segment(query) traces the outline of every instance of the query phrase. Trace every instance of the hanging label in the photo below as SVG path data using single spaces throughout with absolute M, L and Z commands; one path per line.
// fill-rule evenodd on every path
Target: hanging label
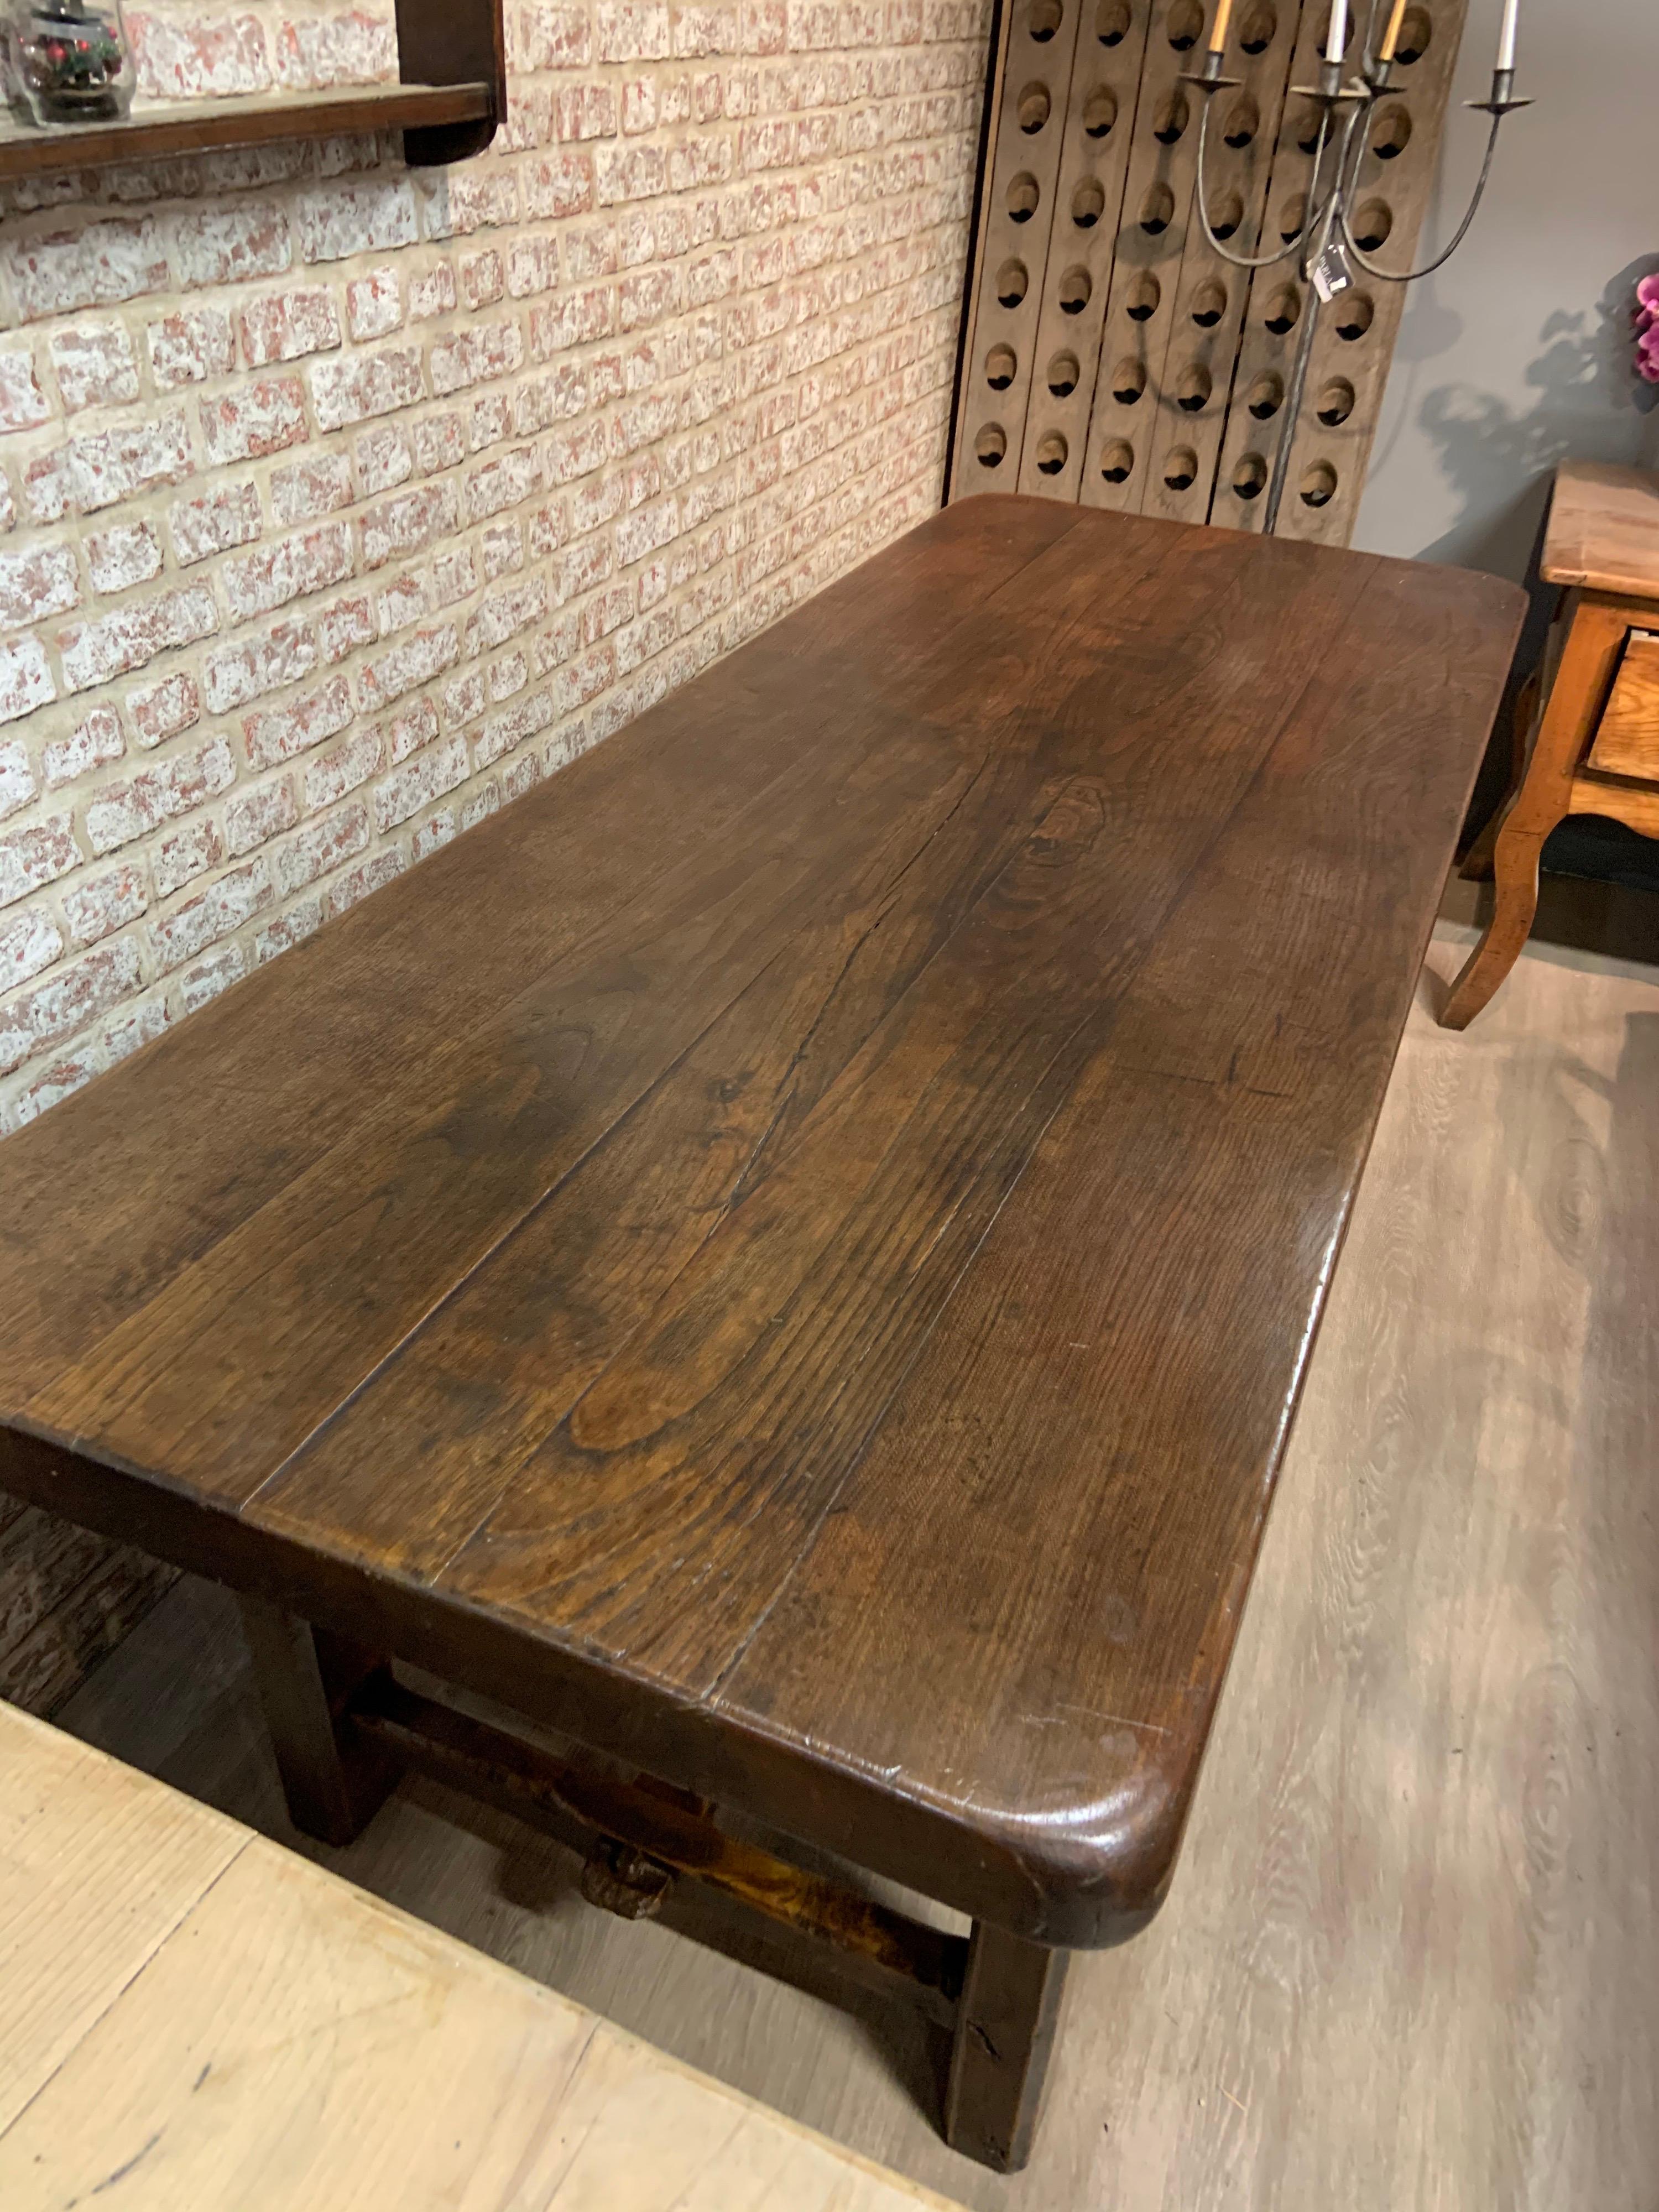
M 1344 246 L 1340 239 L 1333 238 L 1328 243 L 1316 261 L 1311 272 L 1311 282 L 1322 304 L 1328 304 L 1333 298 L 1352 287 L 1353 278 Z

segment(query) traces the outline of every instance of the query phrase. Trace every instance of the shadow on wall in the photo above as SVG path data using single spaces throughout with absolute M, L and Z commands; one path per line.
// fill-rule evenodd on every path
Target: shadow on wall
M 1631 450 L 1631 416 L 1659 407 L 1659 386 L 1647 386 L 1634 374 L 1632 322 L 1636 283 L 1659 268 L 1659 252 L 1634 260 L 1609 281 L 1593 310 L 1550 314 L 1540 333 L 1542 349 L 1522 374 L 1537 398 L 1520 414 L 1503 399 L 1466 385 L 1443 385 L 1424 397 L 1418 419 L 1438 453 L 1441 471 L 1462 501 L 1462 519 L 1425 549 L 1421 557 L 1511 575 L 1523 574 L 1541 523 L 1552 469 L 1563 458 L 1627 459 Z M 1450 312 L 1425 299 L 1402 329 L 1401 350 L 1423 361 L 1446 350 Z

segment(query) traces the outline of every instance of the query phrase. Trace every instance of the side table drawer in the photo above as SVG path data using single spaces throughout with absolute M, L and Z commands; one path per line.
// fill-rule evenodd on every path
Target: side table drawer
M 1592 769 L 1659 781 L 1659 633 L 1633 629 L 1629 635 L 1608 700 L 1585 765 Z

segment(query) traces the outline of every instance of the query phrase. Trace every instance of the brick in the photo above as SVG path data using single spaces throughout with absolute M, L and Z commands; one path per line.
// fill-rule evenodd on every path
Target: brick
M 90 577 L 95 589 L 102 594 L 114 594 L 154 579 L 161 570 L 163 557 L 160 535 L 153 523 L 146 519 L 134 524 L 122 525 L 87 535 L 83 541 Z
M 389 764 L 395 766 L 436 738 L 440 726 L 437 709 L 430 697 L 424 697 L 392 719 L 386 726 L 386 736 Z
M 126 707 L 138 744 L 149 748 L 199 720 L 202 703 L 195 678 L 182 671 L 127 694 Z
M 170 100 L 247 94 L 267 90 L 272 82 L 263 31 L 258 19 L 250 15 L 181 19 L 134 10 L 127 16 L 141 92 L 150 98 Z
M 240 319 L 243 356 L 250 366 L 257 368 L 338 347 L 343 342 L 337 308 L 332 293 L 325 287 L 307 285 L 261 296 L 243 307 Z
M 411 842 L 411 857 L 417 864 L 452 841 L 459 831 L 453 809 L 441 809 L 416 829 Z
M 510 10 L 513 21 L 513 52 L 510 58 L 521 69 L 537 70 L 587 66 L 592 55 L 586 8 L 578 5 L 535 4 Z
M 493 247 L 464 258 L 460 270 L 460 293 L 468 309 L 475 312 L 501 301 L 505 290 L 505 274 L 500 254 Z
M 425 805 L 464 782 L 471 770 L 465 738 L 458 733 L 419 753 L 375 784 L 374 797 L 377 827 L 384 833 L 401 823 Z
M 157 762 L 124 783 L 109 786 L 88 805 L 85 829 L 94 853 L 101 855 L 198 806 L 230 787 L 235 775 L 228 746 L 222 738 L 213 738 L 188 751 Z
M 550 694 L 542 690 L 489 717 L 476 741 L 474 750 L 475 766 L 485 767 L 547 726 L 554 720 L 555 711 Z
M 459 643 L 454 626 L 447 623 L 431 631 L 419 631 L 393 646 L 375 659 L 364 664 L 357 672 L 358 694 L 364 708 L 371 711 L 434 679 L 459 657 Z
M 71 817 L 67 813 L 52 816 L 0 836 L 0 908 L 9 906 L 29 893 L 40 889 L 76 867 L 82 858 L 73 836 Z
M 325 753 L 315 755 L 306 763 L 303 781 L 303 804 L 307 813 L 334 805 L 374 775 L 381 764 L 381 746 L 378 731 L 362 729 Z
M 423 395 L 419 350 L 410 347 L 389 349 L 378 354 L 349 356 L 338 361 L 318 362 L 308 371 L 313 403 L 321 428 L 331 430 L 413 404 Z
M 380 252 L 416 243 L 417 234 L 415 198 L 407 179 L 337 181 L 300 195 L 296 210 L 301 255 L 307 263 L 343 258 L 362 252 Z
M 453 533 L 459 526 L 454 489 L 448 483 L 437 483 L 396 496 L 365 511 L 361 520 L 364 566 L 372 570 L 399 555 L 416 552 L 441 537 Z
M 485 694 L 483 678 L 477 671 L 468 670 L 451 679 L 443 694 L 444 714 L 451 724 L 465 723 L 484 713 Z
M 70 966 L 55 969 L 44 981 L 13 999 L 0 1012 L 0 1073 L 8 1073 L 38 1052 L 75 1033 L 134 991 L 139 983 L 138 951 L 130 939 L 118 939 Z
M 523 337 L 516 323 L 478 324 L 434 340 L 430 351 L 429 362 L 434 395 L 441 396 L 508 374 L 523 365 Z
M 0 351 L 0 432 L 31 428 L 48 419 L 51 409 L 39 382 L 32 356 L 26 350 Z
M 479 541 L 480 559 L 485 582 L 493 582 L 509 571 L 524 566 L 523 530 L 516 520 L 490 524 L 482 532 Z
M 154 599 L 126 606 L 95 620 L 81 623 L 59 634 L 58 642 L 65 684 L 71 690 L 82 690 L 147 664 L 162 651 L 198 641 L 217 630 L 220 622 L 210 591 L 198 584 L 158 595 Z
M 218 878 L 203 893 L 163 921 L 149 925 L 149 940 L 158 967 L 165 972 L 198 957 L 204 950 L 243 925 L 272 900 L 273 891 L 268 866 L 263 857 Z
M 356 647 L 371 643 L 377 635 L 370 599 L 365 596 L 356 596 L 336 602 L 320 611 L 316 617 L 316 632 L 325 659 L 334 664 Z
M 34 796 L 37 787 L 27 749 L 20 739 L 0 742 L 0 820 L 18 810 Z
M 403 322 L 403 308 L 398 275 L 394 267 L 385 267 L 351 281 L 346 288 L 347 324 L 354 342 L 369 341 L 387 335 Z
M 40 908 L 26 910 L 0 923 L 0 992 L 14 989 L 40 973 L 60 956 L 64 947 L 64 937 L 50 916 Z
M 0 626 L 20 627 L 75 607 L 81 599 L 81 586 L 73 548 L 68 544 L 40 544 L 17 550 L 0 551 Z
M 465 485 L 468 520 L 478 522 L 525 501 L 538 489 L 541 477 L 536 449 L 525 446 L 470 471 Z
M 70 441 L 65 455 L 70 490 L 82 513 L 91 513 L 133 496 L 158 484 L 177 483 L 193 471 L 187 424 L 182 413 L 170 413 Z
M 275 58 L 278 80 L 284 88 L 295 90 L 397 81 L 398 53 L 395 27 L 389 19 L 372 15 L 358 9 L 334 15 L 283 22 L 275 40 Z
M 594 11 L 598 56 L 602 64 L 666 58 L 670 51 L 670 21 L 666 0 L 599 0 Z
M 149 901 L 148 880 L 143 866 L 131 861 L 96 876 L 81 878 L 64 896 L 62 906 L 74 940 L 82 946 L 100 940 L 146 912 Z
M 272 851 L 270 866 L 280 896 L 288 896 L 337 868 L 367 847 L 371 836 L 368 807 L 362 800 L 355 800 L 307 824 Z
M 425 222 L 428 236 L 438 240 L 469 234 L 484 227 L 510 225 L 519 219 L 519 197 L 516 176 L 513 170 L 493 165 L 452 166 L 439 172 L 435 188 L 427 204 Z
M 321 925 L 322 915 L 319 900 L 301 900 L 254 933 L 253 951 L 255 961 L 261 963 L 293 947 L 316 933 Z
M 186 289 L 222 284 L 283 273 L 292 263 L 292 246 L 286 215 L 275 202 L 229 203 L 187 213 L 174 218 L 173 250 L 181 284 Z
M 91 406 L 135 401 L 140 394 L 137 368 L 127 332 L 117 323 L 54 331 L 48 341 L 48 352 L 65 410 L 73 413 Z
M 220 580 L 233 620 L 249 619 L 339 582 L 353 572 L 350 529 L 345 523 L 328 523 L 280 540 L 226 562 L 220 573 Z
M 531 309 L 529 321 L 531 356 L 536 361 L 545 361 L 562 349 L 611 334 L 616 328 L 617 310 L 615 292 L 607 285 L 578 292 Z
M 292 525 L 314 520 L 351 504 L 354 497 L 349 463 L 343 453 L 328 453 L 308 457 L 273 471 L 269 482 L 272 504 L 278 522 Z
M 458 296 L 454 270 L 447 261 L 415 275 L 410 282 L 410 315 L 411 321 L 422 321 L 455 310 Z
M 203 309 L 173 314 L 148 326 L 146 338 L 152 374 L 158 386 L 166 390 L 229 374 L 236 364 L 234 337 L 229 318 L 216 309 Z
M 104 1048 L 112 1066 L 159 1036 L 168 1025 L 170 1017 L 164 1000 L 158 998 L 137 1004 L 106 1024 L 100 1034 Z
M 299 818 L 299 806 L 291 784 L 285 779 L 258 787 L 232 798 L 225 808 L 224 828 L 227 849 L 233 857 L 239 857 L 294 826 Z
M 56 788 L 123 756 L 126 747 L 118 716 L 108 707 L 96 708 L 68 737 L 48 743 L 42 753 L 42 771 L 47 788 Z
M 555 96 L 555 115 L 557 135 L 562 141 L 579 142 L 596 137 L 614 136 L 617 129 L 617 112 L 615 92 L 607 83 L 589 83 L 559 88 Z
M 172 280 L 154 220 L 94 222 L 77 229 L 6 247 L 4 258 L 22 319 L 28 320 L 121 301 L 167 289 Z
M 263 526 L 257 489 L 251 482 L 222 486 L 207 494 L 172 503 L 167 518 L 176 560 L 184 568 L 259 538 Z
M 395 878 L 404 868 L 404 856 L 395 849 L 377 854 L 337 878 L 330 890 L 330 902 L 334 915 L 339 915 Z
M 36 638 L 0 638 L 0 724 L 19 719 L 56 697 L 56 688 L 43 648 Z
M 216 823 L 204 816 L 186 822 L 180 830 L 161 841 L 152 858 L 157 896 L 166 898 L 222 861 L 224 855 L 223 844 Z
M 255 769 L 270 769 L 341 732 L 352 720 L 350 686 L 342 675 L 287 708 L 249 716 L 243 724 L 247 757 Z
M 264 456 L 305 441 L 309 434 L 305 410 L 303 386 L 296 376 L 259 380 L 222 398 L 200 403 L 200 419 L 208 459 L 221 465 Z
M 508 244 L 506 274 L 507 293 L 515 299 L 539 295 L 553 288 L 557 282 L 559 268 L 557 240 L 551 235 L 518 236 Z
M 354 455 L 362 495 L 370 498 L 406 481 L 416 471 L 416 459 L 407 428 L 404 425 L 382 424 L 369 429 L 355 441 Z
M 596 184 L 592 161 L 586 154 L 556 154 L 529 165 L 524 180 L 526 213 L 532 218 L 561 219 L 591 210 L 595 204 Z
M 182 975 L 179 984 L 181 1006 L 185 1013 L 195 1012 L 244 975 L 246 967 L 246 956 L 239 945 L 232 945 L 223 946 Z

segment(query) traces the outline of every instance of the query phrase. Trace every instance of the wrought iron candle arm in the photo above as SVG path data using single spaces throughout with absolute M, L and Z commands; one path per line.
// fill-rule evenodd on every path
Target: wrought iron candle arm
M 1345 83 L 1340 61 L 1322 61 L 1316 85 L 1291 87 L 1293 93 L 1316 101 L 1320 112 L 1306 203 L 1301 224 L 1284 246 L 1268 254 L 1251 257 L 1234 253 L 1215 233 L 1207 210 L 1204 166 L 1212 103 L 1215 93 L 1238 87 L 1243 81 L 1222 74 L 1222 54 L 1212 49 L 1199 70 L 1182 73 L 1204 96 L 1196 152 L 1194 205 L 1205 238 L 1218 257 L 1233 266 L 1253 272 L 1296 256 L 1305 293 L 1300 328 L 1262 519 L 1264 532 L 1276 531 L 1320 313 L 1327 301 L 1313 281 L 1316 269 L 1337 240 L 1343 256 L 1375 280 L 1408 284 L 1437 271 L 1457 252 L 1474 222 L 1489 179 L 1499 129 L 1507 114 L 1532 103 L 1513 94 L 1514 70 L 1495 70 L 1489 99 L 1465 104 L 1492 118 L 1483 162 L 1469 204 L 1448 246 L 1419 269 L 1393 272 L 1376 264 L 1354 238 L 1350 216 L 1369 140 L 1365 126 L 1377 101 L 1393 88 L 1394 62 L 1365 58 L 1359 76 Z M 1328 189 L 1320 189 L 1328 151 L 1336 155 Z

